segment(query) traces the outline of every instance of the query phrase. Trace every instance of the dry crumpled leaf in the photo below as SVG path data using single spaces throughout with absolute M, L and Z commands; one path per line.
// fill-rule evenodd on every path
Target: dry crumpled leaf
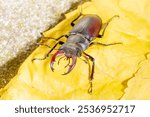
M 107 29 L 103 38 L 94 40 L 103 43 L 109 43 L 120 42 L 124 44 L 122 44 L 104 47 L 102 46 L 93 46 L 86 50 L 86 52 L 95 58 L 96 62 L 94 78 L 93 83 L 93 94 L 89 95 L 87 91 L 89 87 L 88 74 L 88 65 L 84 63 L 81 59 L 78 59 L 77 63 L 75 67 L 71 73 L 67 75 L 60 75 L 65 69 L 59 70 L 67 63 L 63 60 L 61 60 L 61 66 L 56 65 L 55 68 L 56 72 L 52 72 L 49 66 L 50 60 L 52 55 L 55 51 L 51 53 L 50 57 L 45 60 L 41 61 L 34 61 L 32 64 L 31 60 L 36 57 L 41 58 L 49 51 L 49 48 L 42 46 L 38 47 L 26 60 L 19 69 L 18 73 L 10 82 L 5 88 L 1 89 L 0 96 L 1 94 L 1 99 L 150 99 L 150 82 L 148 82 L 150 79 L 150 71 L 149 73 L 150 62 L 146 55 L 150 50 L 150 32 L 149 34 L 150 26 L 150 3 L 146 0 L 110 0 L 93 0 L 92 2 L 88 2 L 82 5 L 82 10 L 83 14 L 95 14 L 99 15 L 102 19 L 104 23 L 114 15 L 118 15 L 121 17 L 113 19 L 110 23 Z M 47 37 L 52 37 L 56 38 L 63 34 L 67 34 L 72 27 L 70 26 L 70 22 L 79 15 L 80 11 L 80 7 L 79 9 L 67 14 L 67 18 L 60 23 L 55 27 L 49 31 L 42 33 Z M 49 40 L 44 42 L 52 47 L 56 41 Z M 64 38 L 61 40 L 65 40 Z
M 128 87 L 129 86 L 125 91 L 124 97 L 123 95 L 122 99 L 150 99 L 150 92 L 149 94 L 150 90 L 149 86 L 150 84 L 150 71 L 149 73 L 150 67 L 150 58 L 147 59 L 149 60 L 146 60 L 141 63 L 141 67 L 134 76 L 128 83 Z

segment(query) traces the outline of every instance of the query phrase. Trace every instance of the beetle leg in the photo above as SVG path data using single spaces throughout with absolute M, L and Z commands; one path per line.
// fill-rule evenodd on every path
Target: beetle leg
M 90 88 L 88 89 L 88 93 L 91 94 L 92 94 L 92 86 L 93 88 L 92 80 L 94 79 L 94 75 L 95 63 L 95 59 L 90 55 L 84 52 L 83 53 L 87 59 L 88 58 L 92 63 L 92 68 L 91 73 L 89 78 Z
M 68 37 L 68 35 L 63 35 L 57 38 L 46 37 L 42 37 L 42 39 L 53 39 L 57 41 L 63 37 L 69 38 Z M 53 48 L 49 46 L 49 45 L 41 43 L 37 43 L 36 45 L 41 46 L 45 46 L 49 48 Z
M 105 44 L 98 42 L 91 42 L 89 46 L 95 45 L 108 46 L 119 44 L 123 44 L 118 42 L 118 43 Z
M 75 24 L 74 22 L 79 19 L 82 15 L 85 15 L 83 14 L 82 13 L 82 6 L 80 7 L 81 9 L 80 10 L 80 14 L 76 17 L 78 18 L 75 18 L 71 23 L 72 28 Z M 84 3 L 82 2 L 82 0 L 80 4 Z
M 80 12 L 79 16 L 76 18 L 71 22 L 71 23 L 72 28 L 75 24 L 74 22 L 80 18 L 83 14 Z
M 56 43 L 52 48 L 45 56 L 46 57 L 40 58 L 34 58 L 33 57 L 32 62 L 35 60 L 45 60 L 49 55 L 55 48 L 59 43 L 61 45 L 65 43 L 62 41 L 60 41 Z
M 48 39 L 52 39 L 57 41 L 63 37 L 69 38 L 68 37 L 68 35 L 61 35 L 61 36 L 57 38 L 47 37 L 41 37 L 42 39 L 46 39 L 47 40 Z
M 115 15 L 107 21 L 103 30 L 102 34 L 97 36 L 98 38 L 102 38 L 104 35 L 106 29 L 109 24 L 112 20 L 113 18 L 118 17 L 120 16 L 117 15 Z
M 49 45 L 41 43 L 37 43 L 36 45 L 41 46 L 45 46 L 49 48 L 51 48 Z

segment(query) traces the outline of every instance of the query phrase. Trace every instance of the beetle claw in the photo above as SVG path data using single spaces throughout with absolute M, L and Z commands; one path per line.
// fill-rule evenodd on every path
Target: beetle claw
M 53 72 L 54 72 L 54 70 L 53 66 L 54 62 L 51 62 L 50 67 Z
M 73 70 L 72 65 L 69 65 L 69 67 L 68 71 L 61 75 L 66 75 L 71 72 L 72 68 Z
M 72 63 L 73 64 L 69 65 L 70 63 L 70 59 L 68 58 L 66 59 L 69 59 L 69 63 L 65 66 L 65 69 L 68 65 L 69 67 L 69 68 L 67 72 L 61 75 L 65 75 L 69 73 L 70 73 L 75 66 L 76 65 L 76 61 L 77 57 L 75 56 L 70 57 L 72 58 Z M 60 56 L 61 55 L 65 53 L 62 51 L 57 51 L 52 57 L 50 65 L 51 70 L 54 72 L 54 68 L 53 67 L 56 57 Z M 60 61 L 60 60 L 59 59 L 59 61 Z
M 70 67 L 69 68 L 68 71 L 61 75 L 66 75 L 71 72 L 73 68 L 74 68 L 76 64 L 76 59 L 77 59 L 74 55 L 72 58 L 72 64 L 68 66 Z M 69 65 L 66 66 L 64 67 L 66 67 Z
M 50 65 L 51 70 L 54 72 L 54 68 L 53 67 L 56 57 L 61 55 L 65 53 L 62 51 L 57 51 L 52 57 Z

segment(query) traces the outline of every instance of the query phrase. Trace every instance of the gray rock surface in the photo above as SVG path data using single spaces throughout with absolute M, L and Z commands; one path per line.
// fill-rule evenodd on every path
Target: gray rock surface
M 0 3 L 0 88 L 4 86 L 17 72 L 18 69 L 20 65 L 31 52 L 36 48 L 35 44 L 40 36 L 41 36 L 40 33 L 53 26 L 60 20 L 65 12 L 70 9 L 72 5 L 82 0 L 1 0 Z

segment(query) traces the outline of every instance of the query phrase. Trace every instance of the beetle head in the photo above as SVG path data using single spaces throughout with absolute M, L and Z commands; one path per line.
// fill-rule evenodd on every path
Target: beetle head
M 69 62 L 65 67 L 69 66 L 69 68 L 67 72 L 62 75 L 65 75 L 71 72 L 74 67 L 75 67 L 78 55 L 79 56 L 81 56 L 81 52 L 79 47 L 78 46 L 74 44 L 75 45 L 67 43 L 66 43 L 62 45 L 59 49 L 52 57 L 50 65 L 51 70 L 54 71 L 53 65 L 55 61 L 56 57 L 63 55 L 65 55 L 65 56 Z M 70 59 L 72 59 L 72 61 L 71 65 L 69 65 L 70 63 Z
M 67 43 L 64 44 L 58 49 L 64 52 L 65 56 L 71 58 L 69 57 L 75 56 L 80 57 L 81 55 L 82 46 L 81 48 L 80 45 L 79 45 L 72 43 L 67 42 Z

